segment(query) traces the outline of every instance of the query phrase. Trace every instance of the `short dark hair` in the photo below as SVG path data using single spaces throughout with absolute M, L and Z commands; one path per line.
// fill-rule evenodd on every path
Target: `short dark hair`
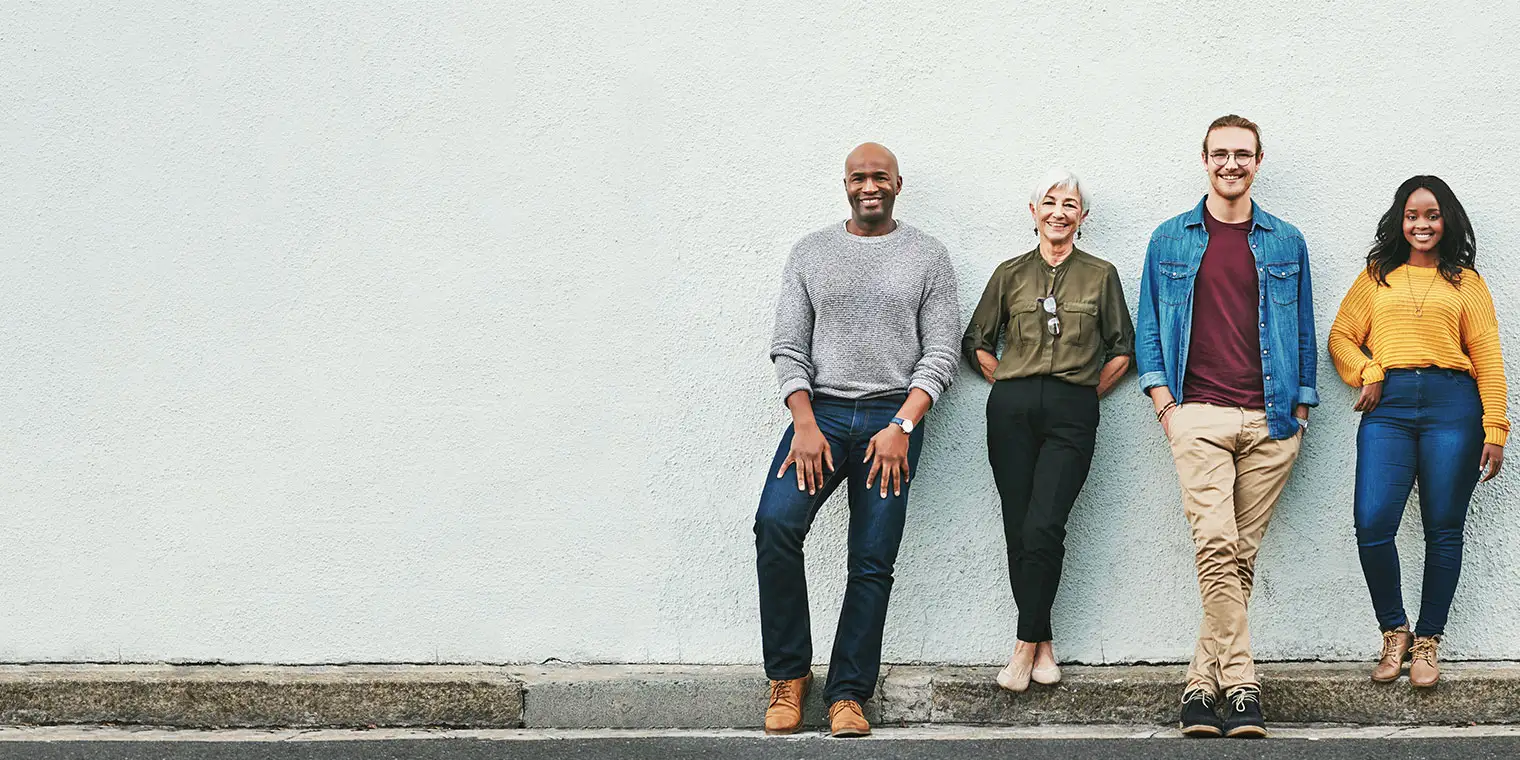
M 1256 156 L 1260 157 L 1262 153 L 1262 147 L 1259 126 L 1255 123 L 1241 116 L 1233 114 L 1229 114 L 1218 118 L 1213 121 L 1206 132 L 1203 142 L 1203 153 L 1208 154 L 1208 137 L 1215 129 L 1227 127 L 1237 127 L 1246 129 L 1252 132 L 1256 141 Z

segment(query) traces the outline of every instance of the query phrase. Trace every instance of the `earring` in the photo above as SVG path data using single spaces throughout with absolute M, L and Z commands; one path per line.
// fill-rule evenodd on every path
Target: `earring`
M 1077 233 L 1076 236 L 1079 240 L 1080 239 L 1082 235 L 1081 229 L 1079 228 Z

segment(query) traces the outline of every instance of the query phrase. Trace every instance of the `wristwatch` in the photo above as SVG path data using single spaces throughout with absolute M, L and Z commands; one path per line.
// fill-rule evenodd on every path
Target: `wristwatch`
M 915 427 L 915 424 L 910 420 L 899 417 L 894 417 L 891 422 L 899 426 L 904 432 L 904 433 L 911 434 Z
M 1309 421 L 1304 418 L 1295 416 L 1294 418 L 1302 429 L 1306 431 L 1309 426 Z

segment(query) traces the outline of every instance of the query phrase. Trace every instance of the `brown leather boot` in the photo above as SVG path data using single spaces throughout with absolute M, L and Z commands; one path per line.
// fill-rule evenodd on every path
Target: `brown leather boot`
M 1408 659 L 1408 655 L 1413 639 L 1406 624 L 1396 629 L 1383 632 L 1383 644 L 1380 658 L 1371 676 L 1373 681 L 1383 683 L 1395 681 L 1401 674 L 1404 662 Z
M 1435 686 L 1439 678 L 1438 655 L 1439 637 L 1416 637 L 1411 647 L 1411 663 L 1409 677 L 1410 685 L 1417 687 L 1426 688 Z
M 803 717 L 803 704 L 813 676 L 809 673 L 801 678 L 788 680 L 770 680 L 770 700 L 765 716 L 765 733 L 774 735 L 795 733 L 801 728 Z
M 870 725 L 864 716 L 860 704 L 853 700 L 840 700 L 831 704 L 829 710 L 832 736 L 839 738 L 867 736 L 871 733 Z

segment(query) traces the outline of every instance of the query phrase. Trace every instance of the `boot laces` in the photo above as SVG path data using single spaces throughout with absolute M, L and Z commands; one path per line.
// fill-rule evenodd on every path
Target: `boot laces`
M 1259 697 L 1256 690 L 1247 688 L 1243 688 L 1235 691 L 1227 697 L 1232 701 L 1234 711 L 1237 713 L 1245 711 L 1248 703 L 1253 702 L 1259 703 Z
M 1417 637 L 1410 649 L 1412 659 L 1423 661 L 1430 665 L 1436 665 L 1438 646 L 1438 639 L 1434 637 Z
M 1403 638 L 1407 631 L 1403 629 L 1396 629 L 1383 632 L 1383 644 L 1381 656 L 1384 660 L 1397 656 L 1399 648 Z

